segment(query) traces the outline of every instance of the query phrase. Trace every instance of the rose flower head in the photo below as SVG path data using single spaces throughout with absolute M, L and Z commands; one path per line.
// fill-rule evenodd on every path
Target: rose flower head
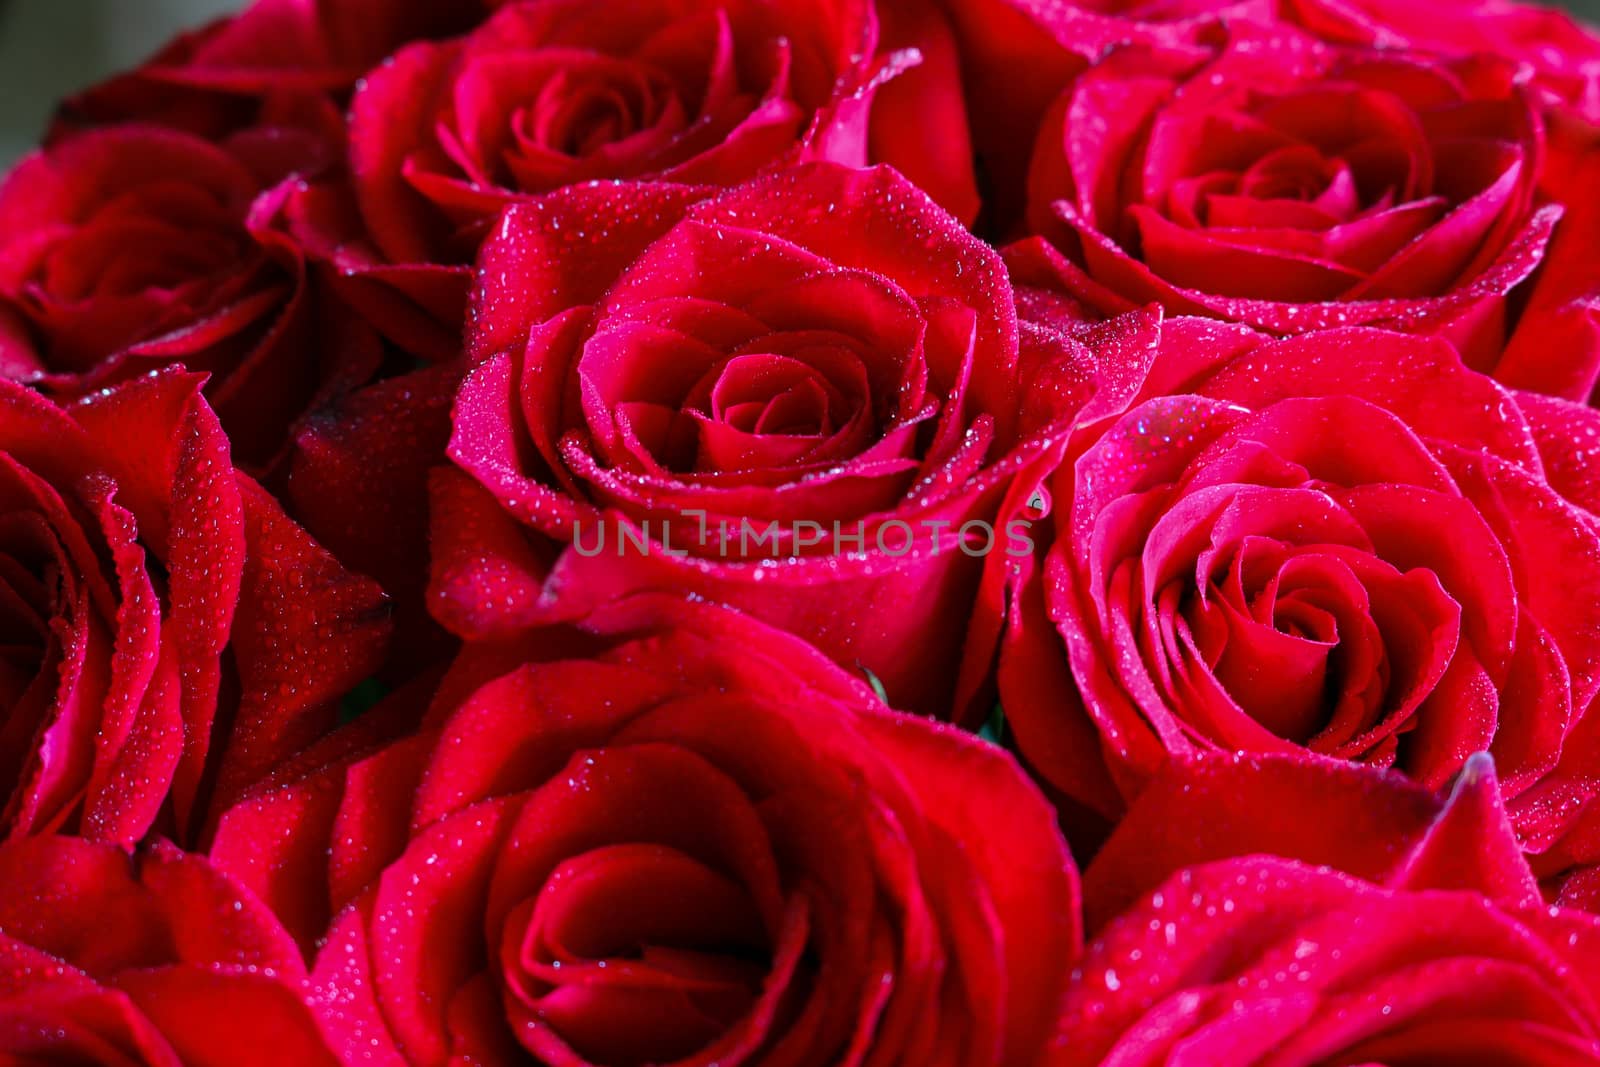
M 166 370 L 64 409 L 12 383 L 0 382 L 0 714 L 0 839 L 65 831 L 130 848 L 154 827 L 183 842 L 201 835 L 213 806 L 242 793 L 277 762 L 319 738 L 333 723 L 339 699 L 380 662 L 388 628 L 386 599 L 374 583 L 344 569 L 290 519 L 260 486 L 235 470 L 218 420 L 201 395 L 199 377 Z
M 465 656 L 426 713 L 421 731 L 378 745 L 357 727 L 226 814 L 212 858 L 282 914 L 304 944 L 319 946 L 312 981 L 330 1043 L 343 1062 L 613 1065 L 841 1063 L 992 1065 L 1039 1063 L 1079 941 L 1075 873 L 1049 806 L 1003 751 L 959 730 L 886 710 L 865 686 L 800 641 L 727 609 L 657 595 L 610 603 L 563 641 L 547 633 L 521 648 Z
M 958 645 L 983 555 L 1025 550 L 1025 530 L 996 528 L 993 507 L 1027 443 L 1019 433 L 1018 338 L 1012 292 L 998 257 L 893 171 L 817 164 L 722 193 L 657 183 L 584 185 L 508 211 L 480 262 L 470 345 L 477 361 L 457 397 L 450 454 L 458 469 L 435 478 L 433 610 L 445 625 L 469 640 L 502 635 L 630 589 L 666 588 L 727 602 L 814 641 L 837 660 L 875 672 L 894 699 L 923 711 L 949 707 Z
M 263 474 L 285 455 L 295 424 L 307 411 L 376 375 L 386 356 L 375 330 L 314 278 L 305 251 L 282 233 L 275 220 L 303 176 L 336 160 L 344 134 L 335 108 L 327 99 L 297 98 L 261 106 L 252 125 L 211 138 L 150 123 L 116 124 L 66 134 L 23 160 L 0 183 L 0 374 L 69 400 L 171 364 L 209 375 L 208 392 L 242 463 Z
M 1592 380 L 1595 360 L 1594 295 L 1600 284 L 1590 211 L 1568 218 L 1586 200 L 1581 183 L 1546 183 L 1552 155 L 1539 99 L 1511 61 L 1483 55 L 1444 57 L 1402 50 L 1325 44 L 1291 28 L 1241 22 L 1200 36 L 1199 43 L 1138 43 L 1115 47 L 1066 82 L 1039 129 L 1028 180 L 1027 227 L 1035 235 L 1008 253 L 1020 274 L 1108 315 L 1156 302 L 1172 314 L 1218 317 L 1282 335 L 1362 324 L 1449 337 L 1469 364 L 1488 373 L 1534 360 L 1584 367 Z M 1545 271 L 1534 273 L 1570 231 L 1577 243 Z M 1562 172 L 1580 164 L 1563 150 Z
M 1600 530 L 1594 518 L 1593 414 L 1579 405 L 1510 391 L 1466 367 L 1445 341 L 1359 327 L 1277 340 L 1237 326 L 1139 313 L 1090 329 L 1053 374 L 1081 373 L 1095 393 L 1041 478 L 1019 480 L 1006 507 L 1020 509 L 1031 491 L 1048 494 L 1054 511 L 1034 532 L 1040 551 L 1031 561 L 991 561 L 984 615 L 1005 612 L 998 667 L 1002 702 L 1023 757 L 1064 794 L 1112 819 L 1169 757 L 1199 751 L 1275 752 L 1394 768 L 1435 789 L 1449 782 L 1476 750 L 1495 755 L 1512 819 L 1530 852 L 1545 852 L 1576 831 L 1592 798 L 1593 702 L 1600 687 Z

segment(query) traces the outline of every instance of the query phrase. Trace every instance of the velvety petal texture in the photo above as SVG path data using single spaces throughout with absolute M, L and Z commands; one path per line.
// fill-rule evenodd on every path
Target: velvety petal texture
M 1474 751 L 1488 749 L 1498 762 L 1513 822 L 1530 852 L 1544 852 L 1575 831 L 1594 794 L 1588 743 L 1597 685 L 1596 637 L 1600 548 L 1588 485 L 1589 415 L 1574 405 L 1531 399 L 1528 415 L 1513 394 L 1463 365 L 1448 343 L 1355 328 L 1278 341 L 1236 326 L 1138 313 L 1071 335 L 1062 360 L 1083 370 L 1094 394 L 1037 484 L 1054 509 L 1034 560 L 1009 568 L 1007 595 L 989 591 L 980 602 L 985 613 L 1007 612 L 999 649 L 1000 694 L 1022 753 L 1047 780 L 1105 818 L 1114 818 L 1169 756 L 1214 750 L 1287 753 L 1396 768 L 1432 789 L 1449 783 Z
M 0 1067 L 1577 1067 L 1600 1062 L 1600 38 L 1577 18 L 1510 0 L 238 0 L 241 7 L 61 104 L 36 148 L 0 177 Z
M 957 49 L 949 23 L 931 2 L 884 18 L 872 0 L 602 0 L 525 0 L 495 5 L 493 15 L 459 4 L 464 33 L 448 39 L 415 38 L 361 78 L 350 104 L 346 165 L 294 193 L 289 216 L 295 239 L 317 262 L 332 269 L 340 294 L 406 350 L 440 363 L 459 347 L 461 318 L 473 262 L 505 207 L 592 181 L 665 182 L 732 187 L 777 167 L 818 159 L 858 167 L 870 162 L 895 164 L 923 182 L 939 202 L 969 221 L 979 211 Z M 938 109 L 923 107 L 929 93 L 938 93 Z
M 388 629 L 386 598 L 373 582 L 349 573 L 285 516 L 280 504 L 232 466 L 227 442 L 195 376 L 166 372 L 123 385 L 65 410 L 13 384 L 0 385 L 0 734 L 0 794 L 6 798 L 0 836 L 9 838 L 61 831 L 131 847 L 156 826 L 183 840 L 201 833 L 212 806 L 331 727 L 337 700 L 380 662 Z
M 0 374 L 69 400 L 172 364 L 210 376 L 207 391 L 241 461 L 263 474 L 285 456 L 292 426 L 304 413 L 380 372 L 385 356 L 378 334 L 332 292 L 316 284 L 304 250 L 275 223 L 300 178 L 337 160 L 344 134 L 335 104 L 324 98 L 290 97 L 257 106 L 201 134 L 149 122 L 127 122 L 68 133 L 21 162 L 0 184 L 0 310 L 10 327 L 0 331 Z
M 16 1064 L 88 1064 L 136 1067 L 265 1067 L 291 1062 L 309 1067 L 335 1067 L 336 1063 L 306 1002 L 306 970 L 291 938 L 255 897 L 199 859 L 160 841 L 130 857 L 118 849 L 73 838 L 51 837 L 10 842 L 0 849 L 0 1056 Z
M 1360 324 L 1449 337 L 1470 365 L 1490 371 L 1524 327 L 1536 338 L 1576 319 L 1592 323 L 1592 296 L 1523 312 L 1535 268 L 1586 194 L 1554 188 L 1545 179 L 1552 125 L 1571 120 L 1549 116 L 1518 62 L 1467 50 L 1458 58 L 1380 47 L 1327 43 L 1292 27 L 1242 19 L 1123 40 L 1068 75 L 1039 127 L 1027 180 L 1026 230 L 1049 245 L 1026 244 L 1014 253 L 1045 283 L 1106 315 L 1157 302 L 1173 314 L 1216 316 L 1284 336 Z M 1586 365 L 1593 357 L 1581 350 L 1550 361 Z
M 859 683 L 802 642 L 728 610 L 664 596 L 617 602 L 579 624 L 517 646 L 473 649 L 459 661 L 413 734 L 383 735 L 419 709 L 402 694 L 282 773 L 222 818 L 212 859 L 266 900 L 315 956 L 315 1000 L 331 1045 L 343 1063 L 620 1064 L 1036 1064 L 1052 1029 L 1066 973 L 1079 949 L 1076 874 L 1049 807 L 1003 752 L 968 734 L 888 711 Z
M 1460 55 L 1483 53 L 1503 55 L 1531 68 L 1533 85 L 1556 109 L 1569 109 L 1591 122 L 1600 121 L 1600 33 L 1558 8 L 1491 0 L 1461 5 L 1430 0 L 1375 3 L 1370 0 L 1293 0 L 1285 6 L 1284 16 L 1325 39 L 1414 49 L 1422 52 Z
M 1085 876 L 1093 939 L 1065 1001 L 1052 1064 L 1370 1064 L 1451 1063 L 1582 1064 L 1600 1057 L 1600 972 L 1594 960 L 1600 921 L 1595 915 L 1543 906 L 1506 818 L 1489 756 L 1470 759 L 1445 802 L 1386 772 L 1280 757 L 1203 756 L 1176 761 L 1144 794 Z M 1321 815 L 1314 825 L 1284 818 L 1314 805 Z
M 460 471 L 437 479 L 431 610 L 452 631 L 473 641 L 500 636 L 633 590 L 668 588 L 728 603 L 815 642 L 840 662 L 872 670 L 895 700 L 923 711 L 949 710 L 961 627 L 984 555 L 1019 551 L 1019 539 L 992 524 L 1001 489 L 1033 445 L 1019 434 L 1018 339 L 1012 292 L 997 256 L 895 173 L 815 164 L 721 193 L 662 183 L 583 185 L 508 211 L 480 261 L 469 342 L 475 366 L 457 394 L 450 456 Z
M 855 0 L 832 0 L 819 4 L 632 2 L 596 8 L 592 3 L 539 1 L 506 5 L 472 33 L 450 42 L 412 44 L 363 81 L 351 112 L 351 175 L 362 215 L 377 249 L 396 263 L 470 262 L 488 224 L 510 200 L 593 179 L 642 178 L 734 185 L 811 142 L 827 157 L 854 164 L 865 161 L 863 105 L 851 96 L 866 90 L 878 33 L 873 7 Z

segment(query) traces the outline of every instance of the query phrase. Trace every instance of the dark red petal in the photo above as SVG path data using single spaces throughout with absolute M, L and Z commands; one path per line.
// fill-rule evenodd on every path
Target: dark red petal
M 395 605 L 397 636 L 391 656 L 405 659 L 412 668 L 438 650 L 441 639 L 423 609 L 428 567 L 428 471 L 445 461 L 450 409 L 460 372 L 455 367 L 429 368 L 373 385 L 310 417 L 297 439 L 289 479 L 289 503 L 296 518 L 338 559 L 377 580 Z
M 351 906 L 334 921 L 311 979 L 310 1001 L 340 1062 L 347 1067 L 366 1065 L 380 1067 L 412 1067 L 391 1032 L 380 1004 L 374 974 L 371 940 L 366 925 L 372 909 L 370 897 Z
M 630 261 L 681 218 L 686 207 L 710 192 L 704 188 L 660 183 L 602 183 L 564 189 L 530 203 L 512 206 L 500 220 L 480 253 L 468 328 L 468 353 L 475 361 L 522 347 L 532 326 L 573 307 L 595 303 Z
M 975 881 L 988 893 L 1000 931 L 1027 931 L 1005 942 L 1005 1057 L 1026 1059 L 1043 1046 L 1054 1021 L 1063 966 L 1081 952 L 1082 934 L 1078 919 L 1079 891 L 1074 861 L 1060 838 L 1051 809 L 1010 760 L 971 735 L 948 726 L 925 726 L 904 717 L 868 714 L 860 722 L 874 747 L 884 754 L 920 803 L 923 815 L 959 844 L 964 857 L 975 866 Z M 936 798 L 943 782 L 960 780 L 971 803 L 944 806 Z
M 1384 881 L 1388 886 L 1413 890 L 1467 890 L 1480 893 L 1510 910 L 1540 907 L 1543 900 L 1506 814 L 1492 758 L 1482 752 L 1468 760 L 1438 815 Z
M 1259 756 L 1202 755 L 1178 758 L 1143 792 L 1084 875 L 1085 908 L 1089 931 L 1094 931 L 1179 869 L 1229 857 L 1263 853 L 1329 866 L 1364 879 L 1380 881 L 1400 863 L 1393 842 L 1420 839 L 1441 809 L 1431 793 L 1398 775 L 1354 764 L 1329 761 L 1308 754 Z M 1302 816 L 1313 808 L 1323 814 L 1309 822 Z
M 169 612 L 164 628 L 171 634 L 181 680 L 185 749 L 173 783 L 173 798 L 181 827 L 187 832 L 205 764 L 214 757 L 213 736 L 221 678 L 218 661 L 230 638 L 245 567 L 246 538 L 240 492 L 235 483 L 227 441 L 215 416 L 199 394 L 200 378 L 169 372 L 130 383 L 78 407 L 73 414 L 95 441 L 117 481 L 119 502 L 135 514 L 141 540 L 167 568 Z
M 229 968 L 178 967 L 121 975 L 115 983 L 163 1033 L 186 1067 L 273 1067 L 290 1061 L 310 1067 L 336 1067 L 338 1061 L 330 1054 L 311 1013 L 297 989 L 269 975 Z
M 389 603 L 376 583 L 344 568 L 284 514 L 280 505 L 255 483 L 239 475 L 247 548 L 233 646 L 241 687 L 238 711 L 221 761 L 217 782 L 217 804 L 235 799 L 268 772 L 274 764 L 319 739 L 333 724 L 339 698 L 381 666 L 390 632 Z
M 1589 150 L 1571 179 L 1574 194 L 1563 197 L 1566 209 L 1516 327 L 1498 360 L 1486 368 L 1499 380 L 1520 388 L 1583 402 L 1590 397 L 1600 373 L 1600 259 L 1592 253 L 1600 239 L 1600 205 L 1596 198 L 1575 190 L 1591 190 L 1600 184 L 1600 152 Z
M 370 237 L 390 263 L 433 263 L 441 258 L 449 230 L 445 217 L 407 182 L 403 172 L 407 159 L 431 139 L 438 94 L 445 91 L 459 45 L 421 42 L 409 45 L 366 76 L 352 100 L 350 116 L 351 167 L 357 200 Z
M 971 226 L 978 215 L 979 201 L 956 38 L 947 16 L 933 3 L 919 1 L 880 7 L 883 24 L 880 46 L 886 51 L 913 46 L 922 58 L 917 65 L 887 81 L 874 95 L 870 131 L 871 162 L 890 164 L 932 195 L 933 199 L 965 225 Z
M 495 496 L 461 471 L 440 468 L 430 476 L 431 517 L 431 565 L 427 595 L 430 613 L 448 630 L 468 640 L 510 635 L 537 624 L 547 617 L 547 607 L 543 602 L 545 582 L 551 570 L 553 550 L 538 550 L 516 518 L 506 513 Z

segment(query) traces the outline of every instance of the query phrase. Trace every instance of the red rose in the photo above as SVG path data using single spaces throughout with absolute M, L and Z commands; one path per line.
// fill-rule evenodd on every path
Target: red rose
M 1593 400 L 1600 377 L 1600 253 L 1600 199 L 1590 194 L 1600 183 L 1600 129 L 1580 123 L 1551 126 L 1552 138 L 1542 181 L 1551 197 L 1565 204 L 1565 212 L 1520 315 L 1519 325 L 1496 363 L 1486 368 L 1498 380 L 1515 387 L 1581 401 Z
M 425 313 L 447 328 L 456 325 L 475 254 L 506 205 L 586 181 L 624 179 L 733 186 L 779 163 L 814 158 L 861 166 L 870 158 L 899 163 L 967 217 L 977 212 L 955 50 L 936 11 L 899 14 L 881 34 L 875 7 L 866 0 L 830 0 L 826 3 L 677 0 L 538 0 L 505 5 L 463 38 L 411 43 L 363 79 L 351 108 L 349 181 L 328 181 L 303 191 L 292 233 L 312 254 L 331 262 L 376 320 Z M 873 105 L 881 84 L 915 64 L 921 67 L 909 83 Z
M 1175 765 L 1141 799 L 1085 875 L 1086 906 L 1095 938 L 1067 996 L 1052 1064 L 1060 1066 L 1135 1063 L 1262 1065 L 1409 1063 L 1579 1064 L 1600 1058 L 1600 917 L 1544 907 L 1496 796 L 1493 763 L 1481 755 L 1469 763 L 1447 804 L 1379 772 L 1275 758 L 1247 762 L 1215 757 Z
M 235 360 L 249 353 L 250 378 L 260 379 L 266 367 L 278 368 L 282 380 L 239 382 L 239 391 L 254 395 L 252 404 L 217 402 L 232 436 L 248 435 L 245 419 L 263 420 L 264 401 L 293 386 L 306 393 L 308 383 L 324 384 L 320 393 L 284 408 L 288 417 L 319 407 L 345 387 L 370 381 L 385 353 L 374 344 L 373 327 L 406 352 L 435 363 L 449 360 L 459 352 L 462 284 L 375 266 L 341 183 L 331 176 L 346 160 L 344 108 L 361 75 L 406 43 L 462 31 L 485 17 L 488 5 L 475 0 L 256 0 L 247 10 L 174 40 L 149 61 L 64 102 L 46 144 L 52 149 L 82 132 L 129 124 L 187 133 L 218 145 L 256 171 L 265 189 L 287 175 L 324 179 L 314 186 L 301 181 L 270 190 L 247 219 L 251 237 L 286 274 L 273 284 L 294 287 L 288 308 L 273 307 L 285 320 L 271 346 L 234 352 Z M 312 292 L 302 294 L 308 259 L 313 263 Z M 282 425 L 270 445 L 282 447 Z M 190 361 L 208 353 L 181 352 Z M 242 214 L 232 228 L 246 228 Z
M 940 0 L 958 40 L 967 110 L 975 117 L 969 133 L 984 177 L 985 209 L 982 232 L 1013 237 L 1021 226 L 1029 161 L 1043 118 L 1064 85 L 1111 49 L 1132 44 L 1183 44 L 1223 22 L 1247 21 L 1264 25 L 1275 23 L 1276 0 L 1100 0 L 1084 5 L 1042 0 Z M 916 7 L 915 1 L 896 0 L 892 8 Z
M 289 114 L 281 125 L 269 120 L 215 144 L 182 132 L 149 125 L 114 126 L 69 136 L 23 161 L 0 185 L 0 375 L 33 383 L 63 397 L 78 396 L 171 363 L 212 375 L 208 393 L 240 457 L 257 470 L 268 467 L 284 453 L 289 426 L 307 409 L 374 376 L 385 356 L 373 331 L 310 284 L 304 254 L 271 226 L 293 183 L 266 189 L 297 169 L 318 167 L 328 148 Z
M 738 184 L 814 138 L 819 154 L 845 162 L 864 162 L 864 105 L 850 96 L 867 90 L 871 71 L 860 64 L 875 48 L 876 27 L 870 4 L 849 1 L 811 10 L 753 3 L 629 3 L 614 10 L 575 0 L 545 0 L 506 6 L 477 30 L 458 41 L 413 44 L 366 77 L 351 112 L 352 176 L 372 241 L 389 260 L 399 263 L 470 263 L 488 226 L 509 202 L 591 179 L 648 178 L 694 183 Z
M 718 195 L 662 183 L 579 187 L 509 211 L 481 259 L 470 348 L 481 361 L 458 395 L 450 456 L 461 469 L 435 479 L 433 611 L 446 627 L 473 640 L 505 633 L 639 587 L 698 593 L 800 634 L 843 663 L 873 670 L 896 701 L 922 710 L 948 709 L 958 644 L 983 554 L 1024 551 L 1025 531 L 995 528 L 993 509 L 1015 459 L 1018 343 L 1011 291 L 997 256 L 893 172 L 815 165 Z
M 395 630 L 387 676 L 403 680 L 415 676 L 419 665 L 451 658 L 457 643 L 428 614 L 426 592 L 429 580 L 429 471 L 443 462 L 451 431 L 451 405 L 463 372 L 459 360 L 390 378 L 356 391 L 308 416 L 296 441 L 284 495 L 289 510 L 337 559 L 359 564 L 362 573 L 378 581 L 393 602 Z
M 1551 104 L 1600 122 L 1600 39 L 1590 27 L 1556 8 L 1494 0 L 1455 3 L 1438 0 L 1102 0 L 1081 6 L 1042 0 L 949 0 L 953 17 L 961 28 L 964 52 L 985 100 L 1018 108 L 1036 120 L 1052 92 L 1043 87 L 1048 79 L 1098 58 L 1105 48 L 1131 42 L 1188 42 L 1219 23 L 1289 24 L 1332 43 L 1367 45 L 1419 55 L 1499 55 L 1525 66 L 1528 79 Z M 1030 70 L 1019 70 L 1018 54 L 1031 55 Z
M 1451 780 L 1470 753 L 1487 748 L 1498 760 L 1513 816 L 1530 852 L 1545 851 L 1572 829 L 1594 792 L 1591 705 L 1600 687 L 1600 530 L 1590 512 L 1596 476 L 1584 445 L 1594 419 L 1576 406 L 1532 397 L 1527 404 L 1472 370 L 1443 341 L 1354 328 L 1276 341 L 1235 326 L 1141 314 L 1108 322 L 1049 372 L 1065 380 L 1088 373 L 1097 388 L 1043 479 L 1020 479 L 1008 507 L 1020 509 L 1035 484 L 1053 501 L 1052 534 L 1035 531 L 1042 553 L 1004 578 L 996 562 L 981 600 L 986 618 L 1008 612 L 999 668 L 1001 696 L 1022 753 L 1048 781 L 1091 808 L 1112 817 L 1169 755 L 1208 750 L 1294 752 L 1394 767 L 1432 788 Z
M 116 848 L 55 836 L 0 845 L 0 1047 L 8 1064 L 99 1064 L 132 1067 L 271 1067 L 286 1063 L 322 1067 L 335 1064 L 304 1001 L 305 967 L 291 938 L 254 897 L 195 857 L 160 842 L 131 858 Z
M 1571 827 L 1545 851 L 1528 859 L 1559 901 L 1600 914 L 1600 805 L 1591 801 L 1593 768 L 1600 765 L 1600 714 L 1577 717 L 1563 740 L 1562 759 L 1558 772 L 1537 794 L 1540 805 L 1566 808 L 1570 814 Z M 1600 532 L 1600 454 L 1591 446 L 1600 439 L 1600 410 L 1534 394 L 1518 393 L 1516 398 L 1538 447 L 1546 479 L 1552 487 L 1576 507 L 1575 521 Z
M 1547 144 L 1537 99 L 1517 81 L 1515 66 L 1484 57 L 1451 60 L 1404 52 L 1326 46 L 1285 27 L 1269 31 L 1241 23 L 1218 45 L 1133 45 L 1115 49 L 1070 80 L 1042 122 L 1029 175 L 1028 223 L 1052 245 L 1029 242 L 1013 253 L 1020 272 L 1029 280 L 1061 289 L 1103 314 L 1156 302 L 1172 313 L 1214 316 L 1286 335 L 1361 323 L 1450 336 L 1471 366 L 1492 370 L 1512 345 L 1540 346 L 1574 309 L 1592 322 L 1593 284 L 1551 309 L 1535 294 L 1540 314 L 1515 315 L 1564 211 L 1542 188 Z M 1570 279 L 1546 271 L 1539 284 L 1563 289 Z M 1556 362 L 1591 364 L 1594 354 L 1574 351 Z M 1591 242 L 1581 275 L 1597 279 Z
M 1459 56 L 1481 53 L 1500 55 L 1530 68 L 1534 85 L 1554 106 L 1571 109 L 1592 122 L 1600 122 L 1600 36 L 1560 9 L 1495 0 L 1477 0 L 1466 5 L 1425 0 L 1377 3 L 1372 0 L 1286 0 L 1284 16 L 1326 40 L 1377 45 L 1386 48 Z
M 464 660 L 446 683 L 421 733 L 373 750 L 364 746 L 400 709 L 380 709 L 326 746 L 327 763 L 263 791 L 223 817 L 212 857 L 263 896 L 318 953 L 313 981 L 331 1045 L 346 1063 L 433 1064 L 737 1063 L 1036 1064 L 1077 946 L 1075 875 L 1049 808 L 1001 751 L 969 735 L 885 710 L 860 683 L 797 640 L 730 611 L 663 597 L 612 605 L 564 640 L 545 634 L 533 643 L 542 653 L 573 656 L 524 666 L 515 648 Z
M 130 121 L 156 121 L 195 132 L 195 125 L 220 122 L 228 113 L 250 108 L 263 98 L 289 93 L 348 91 L 361 75 L 406 42 L 458 32 L 480 19 L 489 5 L 481 0 L 254 0 L 245 10 L 175 38 L 135 70 L 114 77 L 65 102 L 60 120 L 68 126 Z
M 883 62 L 872 58 L 880 36 L 874 8 L 863 0 L 844 0 L 826 5 L 620 3 L 610 15 L 586 3 L 545 0 L 507 5 L 457 40 L 412 42 L 363 80 L 352 109 L 349 173 L 289 189 L 272 222 L 283 237 L 321 266 L 341 298 L 403 349 L 443 365 L 458 356 L 472 263 L 493 219 L 509 204 L 592 178 L 738 183 L 779 162 L 807 154 L 861 163 L 871 149 L 888 158 L 939 161 L 938 153 L 908 151 L 903 141 L 876 135 L 891 125 L 907 139 L 933 120 L 922 112 L 925 99 L 955 98 L 959 129 L 964 130 L 953 48 L 938 49 L 939 19 L 896 19 L 888 45 L 923 45 L 935 53 L 919 74 L 916 99 L 895 98 L 868 111 Z M 365 464 L 339 445 L 361 434 L 332 410 L 321 413 L 293 462 L 303 485 L 324 486 Z M 388 407 L 410 422 L 430 421 L 422 436 L 434 440 L 431 409 L 443 398 L 436 374 L 400 389 L 385 387 L 340 408 Z M 403 498 L 414 513 L 426 497 L 387 491 L 441 457 L 438 449 L 355 499 L 371 506 Z M 297 512 L 327 512 L 329 503 L 297 496 Z M 420 538 L 411 537 L 405 562 L 423 558 Z M 403 390 L 415 403 L 396 405 Z M 912 61 L 901 55 L 892 71 Z
M 385 601 L 375 585 L 343 570 L 296 526 L 260 487 L 234 470 L 225 438 L 194 376 L 169 373 L 139 380 L 65 410 L 13 384 L 0 382 L 0 742 L 0 838 L 62 830 L 130 847 L 157 823 L 182 839 L 200 832 L 210 804 L 235 796 L 273 763 L 314 740 L 330 726 L 336 700 L 377 665 L 387 627 Z
M 349 177 L 305 189 L 292 234 L 313 254 L 327 258 L 361 299 L 420 309 L 438 319 L 443 343 L 457 344 L 471 266 L 493 220 L 509 203 L 589 179 L 651 177 L 736 184 L 797 150 L 807 133 L 837 143 L 846 163 L 863 158 L 864 109 L 849 113 L 846 96 L 868 84 L 859 56 L 870 54 L 874 31 L 869 4 L 849 0 L 833 15 L 793 22 L 793 13 L 745 3 L 736 22 L 720 5 L 621 5 L 610 16 L 585 3 L 550 0 L 509 5 L 462 38 L 411 43 L 362 80 L 351 110 Z M 789 33 L 808 37 L 804 47 L 791 47 Z

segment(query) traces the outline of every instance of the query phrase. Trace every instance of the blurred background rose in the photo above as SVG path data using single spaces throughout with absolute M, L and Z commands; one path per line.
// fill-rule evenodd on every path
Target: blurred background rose
M 8 165 L 32 146 L 56 100 L 148 55 L 174 33 L 243 6 L 246 0 L 0 0 L 0 166 Z M 1567 6 L 1593 20 L 1600 20 L 1600 0 L 1568 0 Z

